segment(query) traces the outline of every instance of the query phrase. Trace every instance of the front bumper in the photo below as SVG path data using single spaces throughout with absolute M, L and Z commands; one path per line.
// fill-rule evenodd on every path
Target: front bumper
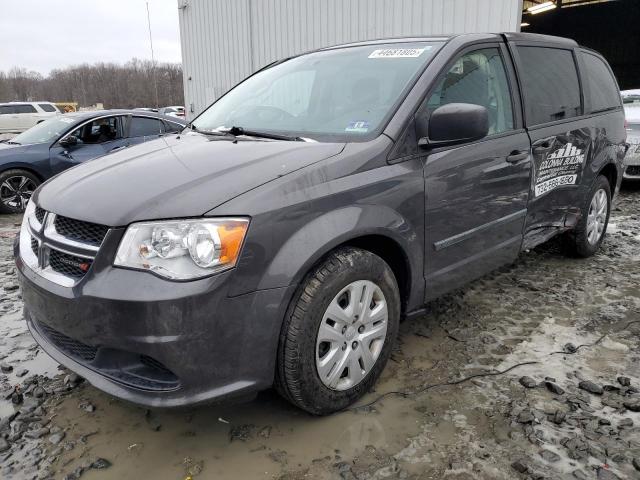
M 291 287 L 258 291 L 235 297 L 228 297 L 228 284 L 233 271 L 191 282 L 170 282 L 148 273 L 111 267 L 96 262 L 81 283 L 73 287 L 64 287 L 44 278 L 23 263 L 17 243 L 14 250 L 25 308 L 25 315 L 29 328 L 38 344 L 57 361 L 85 378 L 96 387 L 114 396 L 143 405 L 157 407 L 176 407 L 247 394 L 270 387 L 273 381 L 278 338 Z

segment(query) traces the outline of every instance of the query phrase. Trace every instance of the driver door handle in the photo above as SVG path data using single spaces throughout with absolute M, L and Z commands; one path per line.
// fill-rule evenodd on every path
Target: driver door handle
M 514 150 L 506 157 L 506 161 L 513 164 L 519 162 L 528 158 L 529 156 L 529 151 L 527 150 Z
M 110 153 L 118 150 L 123 149 L 127 146 L 125 145 L 120 145 L 122 146 L 118 146 L 113 148 L 108 152 Z

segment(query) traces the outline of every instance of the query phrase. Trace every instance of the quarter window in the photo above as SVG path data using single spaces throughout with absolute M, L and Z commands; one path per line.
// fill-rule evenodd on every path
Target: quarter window
M 51 104 L 48 104 L 45 103 L 37 105 L 45 112 L 57 112 L 56 107 Z
M 530 126 L 571 118 L 582 115 L 582 108 L 580 94 L 580 86 L 575 61 L 572 51 L 563 49 L 543 47 L 517 46 L 517 50 L 521 61 L 520 66 L 524 95 L 527 121 Z
M 583 57 L 586 70 L 586 81 L 589 87 L 589 97 L 592 112 L 597 112 L 619 107 L 620 105 L 620 95 L 615 80 L 608 67 L 603 60 L 592 54 L 585 53 Z
M 5 106 L 0 106 L 0 115 L 5 114 L 13 114 L 14 112 L 14 107 L 9 105 L 3 105 Z
M 131 120 L 130 133 L 129 137 L 138 137 L 158 135 L 163 133 L 163 126 L 162 122 L 156 119 L 149 118 L 145 117 L 133 117 Z
M 511 97 L 505 67 L 498 48 L 487 48 L 468 53 L 459 58 L 440 82 L 427 101 L 427 106 L 429 113 L 441 106 L 452 103 L 466 103 L 479 105 L 484 107 L 488 110 L 489 118 L 489 134 L 501 133 L 513 129 L 513 115 Z

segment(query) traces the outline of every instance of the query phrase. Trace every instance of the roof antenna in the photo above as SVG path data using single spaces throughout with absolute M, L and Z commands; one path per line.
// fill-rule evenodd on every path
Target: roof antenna
M 148 25 L 150 44 L 152 63 L 152 73 L 154 82 L 155 94 L 155 105 L 156 109 L 159 108 L 158 91 L 156 71 L 156 67 L 154 55 L 152 36 L 151 30 L 149 8 L 149 3 L 147 0 L 146 4 Z

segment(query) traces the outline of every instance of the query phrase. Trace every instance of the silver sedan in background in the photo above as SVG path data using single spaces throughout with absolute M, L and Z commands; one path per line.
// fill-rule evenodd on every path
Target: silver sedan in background
M 630 145 L 625 158 L 625 169 L 623 177 L 626 180 L 640 180 L 640 89 L 635 90 L 629 90 L 621 92 L 623 99 L 626 121 L 627 137 L 627 141 Z

